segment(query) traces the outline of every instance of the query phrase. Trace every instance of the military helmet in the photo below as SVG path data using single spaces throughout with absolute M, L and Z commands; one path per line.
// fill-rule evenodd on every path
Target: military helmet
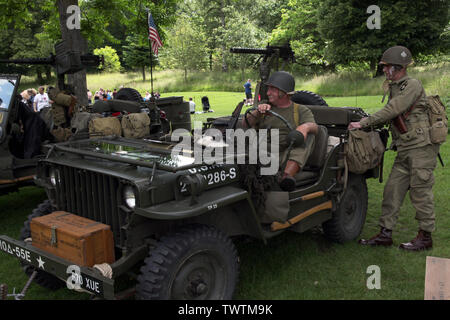
M 383 54 L 381 60 L 378 64 L 383 64 L 400 65 L 404 67 L 412 63 L 412 55 L 408 48 L 407 48 L 403 46 L 393 46 L 386 50 Z
M 284 71 L 279 71 L 272 73 L 265 85 L 269 86 L 269 85 L 277 88 L 280 90 L 285 92 L 289 94 L 293 93 L 293 92 L 295 88 L 295 80 L 293 76 L 289 73 Z

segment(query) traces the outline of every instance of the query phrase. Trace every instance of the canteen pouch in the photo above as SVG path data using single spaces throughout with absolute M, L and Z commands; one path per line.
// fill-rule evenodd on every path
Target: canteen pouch
M 122 117 L 121 124 L 124 137 L 129 138 L 135 138 L 137 139 L 142 138 L 148 135 L 150 131 L 150 119 L 147 113 L 131 113 Z

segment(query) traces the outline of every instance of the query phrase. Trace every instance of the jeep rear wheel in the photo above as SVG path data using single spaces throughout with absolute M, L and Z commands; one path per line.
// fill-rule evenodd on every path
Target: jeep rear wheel
M 341 243 L 352 240 L 359 236 L 362 230 L 365 220 L 368 203 L 368 194 L 366 181 L 363 175 L 349 174 L 347 187 L 342 196 L 336 210 L 333 214 L 332 218 L 323 224 L 323 229 L 326 237 L 333 241 Z
M 141 268 L 141 273 L 138 277 L 138 283 L 136 287 L 136 299 L 161 299 L 165 300 L 172 299 L 187 299 L 204 300 L 231 299 L 237 282 L 239 265 L 236 249 L 230 239 L 214 227 L 203 225 L 191 225 L 181 228 L 176 232 L 161 238 L 157 245 L 150 250 L 150 255 L 145 259 L 144 264 Z
M 38 271 L 34 279 L 34 282 L 45 288 L 52 290 L 56 290 L 65 286 L 65 282 L 52 275 L 41 270 L 37 270 L 34 266 L 21 262 L 22 267 L 25 273 L 29 276 L 35 271 Z M 27 221 L 24 222 L 24 227 L 21 229 L 20 238 L 23 241 L 27 239 L 31 238 L 31 234 L 30 223 L 32 219 L 38 217 L 43 216 L 49 214 L 55 210 L 51 205 L 50 201 L 46 200 L 37 207 L 32 212 L 28 217 Z

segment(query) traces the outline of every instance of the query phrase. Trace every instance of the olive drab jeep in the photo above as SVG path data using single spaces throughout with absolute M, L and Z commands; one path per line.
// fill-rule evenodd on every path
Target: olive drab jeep
M 193 130 L 183 111 L 190 111 L 181 98 L 159 99 L 157 103 L 169 118 L 176 119 L 170 126 L 174 132 L 177 126 L 187 132 L 176 139 L 136 139 L 119 136 L 93 136 L 89 139 L 78 139 L 45 146 L 45 157 L 39 161 L 35 180 L 37 185 L 45 188 L 48 198 L 33 211 L 25 222 L 19 240 L 0 234 L 0 250 L 19 259 L 24 270 L 31 280 L 48 289 L 65 287 L 88 292 L 95 296 L 108 299 L 118 299 L 134 295 L 136 299 L 232 299 L 238 279 L 240 258 L 233 242 L 236 237 L 245 236 L 266 242 L 286 231 L 301 233 L 321 225 L 326 237 L 339 243 L 357 238 L 364 226 L 368 197 L 366 179 L 380 177 L 383 162 L 360 174 L 351 173 L 346 163 L 345 147 L 348 137 L 348 124 L 367 115 L 359 108 L 343 107 L 329 107 L 322 98 L 308 91 L 298 91 L 290 98 L 296 103 L 308 105 L 319 127 L 312 153 L 303 169 L 296 177 L 295 191 L 275 194 L 268 186 L 276 185 L 275 176 L 261 175 L 262 163 L 249 163 L 250 148 L 236 149 L 227 154 L 227 129 L 237 130 L 242 117 L 243 102 L 238 104 L 231 116 L 208 119 L 203 128 Z M 264 49 L 240 49 L 235 52 L 263 54 L 264 59 L 260 69 L 262 80 L 254 91 L 264 97 L 264 82 L 270 71 L 268 64 L 280 57 L 287 61 L 293 54 L 289 47 L 268 47 Z M 223 161 L 210 162 L 198 157 L 212 151 Z M 140 102 L 133 89 L 127 89 L 123 99 Z M 291 129 L 284 118 L 272 111 L 272 116 L 278 117 Z M 271 197 L 278 201 L 276 207 L 266 200 Z M 128 281 L 130 272 L 136 275 L 133 282 Z M 283 208 L 283 217 L 274 213 Z M 124 282 L 130 285 L 124 289 Z
M 38 160 L 44 156 L 42 145 L 48 143 L 71 141 L 97 136 L 108 135 L 112 126 L 114 134 L 131 138 L 147 138 L 157 140 L 165 140 L 169 132 L 178 128 L 191 129 L 189 105 L 182 97 L 171 97 L 145 102 L 137 91 L 131 88 L 123 88 L 119 90 L 114 101 L 100 101 L 88 106 L 75 105 L 76 100 L 71 94 L 71 87 L 65 83 L 65 75 L 74 73 L 84 69 L 89 66 L 97 66 L 103 61 L 102 57 L 89 54 L 82 55 L 78 52 L 68 51 L 63 40 L 55 44 L 55 54 L 48 58 L 39 58 L 8 60 L 0 59 L 0 63 L 15 64 L 48 64 L 54 67 L 58 78 L 57 88 L 49 87 L 48 92 L 50 99 L 54 101 L 51 107 L 45 108 L 39 113 L 35 113 L 30 106 L 23 102 L 18 90 L 21 75 L 0 75 L 0 195 L 16 190 L 20 187 L 33 184 Z M 92 125 L 95 121 L 98 125 Z
M 266 241 L 286 231 L 303 232 L 321 224 L 326 237 L 339 243 L 354 239 L 360 234 L 365 220 L 368 198 L 366 178 L 379 176 L 380 165 L 360 175 L 349 172 L 345 162 L 344 146 L 346 142 L 348 124 L 366 115 L 360 108 L 331 108 L 319 97 L 302 91 L 294 98 L 297 103 L 312 99 L 320 105 L 309 105 L 320 128 L 313 152 L 302 172 L 296 176 L 296 189 L 285 194 L 287 213 L 284 219 L 268 219 L 267 210 L 254 198 L 255 190 L 249 188 L 248 179 L 259 179 L 249 175 L 251 165 L 241 165 L 236 162 L 220 164 L 196 163 L 193 150 L 199 142 L 188 136 L 192 150 L 187 149 L 176 155 L 171 154 L 178 143 L 147 139 L 132 139 L 116 136 L 109 136 L 65 142 L 47 146 L 46 158 L 39 161 L 35 183 L 45 189 L 49 198 L 32 212 L 21 231 L 20 240 L 0 235 L 0 249 L 20 260 L 24 271 L 43 287 L 54 289 L 68 286 L 108 299 L 124 297 L 130 290 L 118 287 L 119 279 L 131 270 L 139 270 L 136 279 L 130 285 L 136 299 L 231 299 L 238 279 L 239 257 L 232 240 L 238 236 L 246 236 Z M 114 258 L 80 265 L 74 256 L 64 256 L 58 251 L 66 245 L 67 233 L 60 224 L 50 223 L 42 230 L 43 219 L 52 215 L 61 215 L 91 226 L 100 224 L 113 232 L 110 240 L 95 241 L 83 251 L 88 254 L 96 250 L 98 257 L 110 244 L 114 251 Z M 209 121 L 208 128 L 237 128 L 242 102 L 231 116 Z M 208 146 L 202 143 L 199 150 L 205 150 Z M 236 153 L 232 157 L 249 156 Z M 40 231 L 32 230 L 40 225 Z

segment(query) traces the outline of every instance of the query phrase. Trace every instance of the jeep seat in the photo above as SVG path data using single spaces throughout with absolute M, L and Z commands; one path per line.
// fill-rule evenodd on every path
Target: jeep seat
M 296 187 L 308 184 L 315 181 L 319 178 L 320 174 L 320 170 L 324 164 L 326 157 L 327 153 L 328 139 L 328 132 L 326 126 L 319 125 L 318 128 L 319 128 L 318 132 L 315 137 L 315 143 L 314 148 L 311 154 L 308 158 L 305 167 L 295 176 L 296 182 Z

